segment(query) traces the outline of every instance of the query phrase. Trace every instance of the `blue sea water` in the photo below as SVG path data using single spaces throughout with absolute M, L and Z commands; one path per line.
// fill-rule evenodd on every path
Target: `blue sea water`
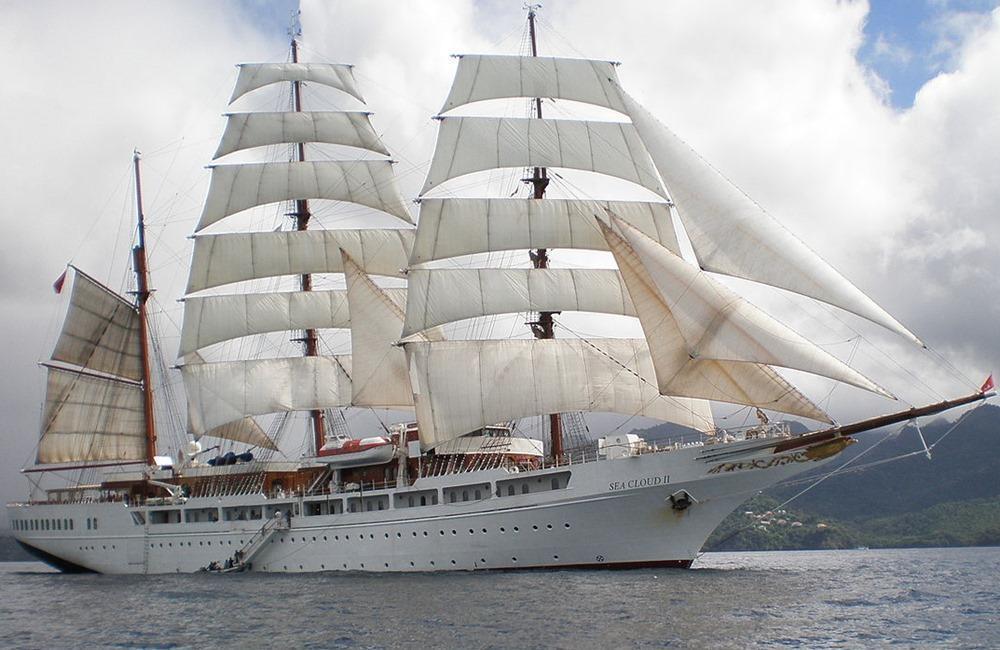
M 0 648 L 97 647 L 119 648 L 282 647 L 337 648 L 602 648 L 657 647 L 699 648 L 794 647 L 923 647 L 1000 648 L 1000 548 L 705 553 L 690 570 L 570 571 L 396 575 L 344 574 L 273 575 L 259 574 L 138 576 L 60 575 L 37 563 L 0 563 Z

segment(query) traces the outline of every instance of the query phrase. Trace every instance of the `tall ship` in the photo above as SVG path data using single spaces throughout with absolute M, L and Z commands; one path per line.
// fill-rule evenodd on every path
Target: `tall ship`
M 239 65 L 231 105 L 280 88 L 279 110 L 229 112 L 195 234 L 175 371 L 182 374 L 187 406 L 156 387 L 157 357 L 146 308 L 150 295 L 138 153 L 135 157 L 137 220 L 133 291 L 123 294 L 74 268 L 66 320 L 51 357 L 36 463 L 24 471 L 34 487 L 27 501 L 7 505 L 16 540 L 33 555 L 64 571 L 145 574 L 208 571 L 355 571 L 394 572 L 558 568 L 689 567 L 716 526 L 742 502 L 767 487 L 829 462 L 865 431 L 985 400 L 994 394 L 992 380 L 965 396 L 841 425 L 775 369 L 803 371 L 891 399 L 889 392 L 719 281 L 725 275 L 805 296 L 880 325 L 920 346 L 915 336 L 734 186 L 622 88 L 613 62 L 539 56 L 531 7 L 524 55 L 462 55 L 438 121 L 437 143 L 413 214 L 397 184 L 391 154 L 379 135 L 350 65 L 300 62 L 296 35 L 287 62 Z M 569 316 L 576 311 L 638 322 L 641 337 L 611 338 L 580 334 Z M 647 441 L 626 428 L 637 417 L 672 423 L 690 435 L 668 443 Z M 724 429 L 713 419 L 712 403 L 742 406 L 759 417 L 752 426 Z M 586 427 L 588 413 L 618 413 L 618 426 L 593 440 Z M 357 433 L 357 414 L 404 413 L 400 421 L 380 421 L 377 435 Z M 795 436 L 775 412 L 817 423 L 813 431 Z M 469 112 L 503 104 L 527 108 L 517 117 Z M 296 432 L 305 440 L 301 454 L 285 455 Z M 585 107 L 602 119 L 567 116 L 573 107 Z

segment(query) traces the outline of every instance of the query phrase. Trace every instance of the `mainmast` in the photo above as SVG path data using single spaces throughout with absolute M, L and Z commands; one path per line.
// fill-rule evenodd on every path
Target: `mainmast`
M 532 331 L 536 339 L 555 339 L 553 316 L 556 312 L 539 312 L 537 321 L 529 323 Z M 549 414 L 550 432 L 550 447 L 552 458 L 557 460 L 563 454 L 561 418 L 558 413 Z M 549 181 L 546 168 L 534 167 L 531 178 L 525 180 L 533 186 L 533 200 L 543 199 Z M 536 11 L 541 5 L 528 5 L 528 17 L 531 57 L 538 57 L 535 24 Z M 548 268 L 549 259 L 547 249 L 542 248 L 530 251 L 529 255 L 534 268 L 539 269 Z M 534 98 L 535 118 L 542 119 L 542 100 L 539 96 Z
M 151 363 L 149 345 L 148 319 L 146 305 L 150 294 L 148 278 L 148 269 L 145 245 L 144 218 L 141 189 L 140 164 L 140 154 L 135 150 L 133 156 L 137 211 L 137 245 L 133 250 L 133 265 L 137 283 L 136 299 L 139 319 L 143 401 L 146 441 L 146 463 L 153 466 L 156 453 L 156 435 L 153 411 L 153 400 L 151 378 Z
M 325 443 L 325 429 L 324 414 L 321 409 L 311 410 L 310 415 L 315 451 L 319 451 Z M 310 215 L 308 200 L 304 199 L 295 200 L 295 212 L 291 214 L 296 219 L 296 230 L 301 231 L 307 230 Z M 302 341 L 304 345 L 304 355 L 310 357 L 318 356 L 317 333 L 315 329 L 305 329 Z M 293 112 L 302 112 L 301 91 L 301 81 L 292 81 Z M 295 37 L 302 32 L 298 28 L 292 31 L 291 48 L 292 63 L 298 63 L 298 44 Z M 300 276 L 300 287 L 302 291 L 307 292 L 312 291 L 312 275 L 307 273 Z M 296 144 L 296 151 L 295 162 L 305 162 L 305 147 L 303 141 Z

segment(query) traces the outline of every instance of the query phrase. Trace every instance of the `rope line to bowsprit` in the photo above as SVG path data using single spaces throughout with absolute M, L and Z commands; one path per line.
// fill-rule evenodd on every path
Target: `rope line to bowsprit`
M 810 477 L 805 479 L 791 479 L 775 485 L 793 485 L 811 481 L 810 485 L 778 505 L 774 509 L 780 509 L 797 499 L 831 477 L 838 475 L 863 471 L 870 468 L 918 455 L 927 455 L 949 435 L 959 427 L 970 414 L 982 407 L 979 406 L 968 411 L 958 418 L 952 426 L 933 443 L 926 448 L 880 460 L 848 468 L 852 464 L 888 440 L 899 435 L 908 423 L 901 423 L 899 428 L 886 434 L 878 441 L 870 447 L 844 463 L 832 471 L 817 478 Z M 751 523 L 737 529 L 715 544 L 716 548 L 721 546 L 739 534 L 755 525 Z M 700 558 L 707 551 L 700 551 L 696 557 Z

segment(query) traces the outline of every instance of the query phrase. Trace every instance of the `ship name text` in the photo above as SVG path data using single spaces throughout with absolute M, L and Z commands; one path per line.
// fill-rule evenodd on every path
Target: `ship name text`
M 609 491 L 615 491 L 631 489 L 651 487 L 669 484 L 670 480 L 669 475 L 660 475 L 627 480 L 628 481 L 613 481 L 609 482 Z

